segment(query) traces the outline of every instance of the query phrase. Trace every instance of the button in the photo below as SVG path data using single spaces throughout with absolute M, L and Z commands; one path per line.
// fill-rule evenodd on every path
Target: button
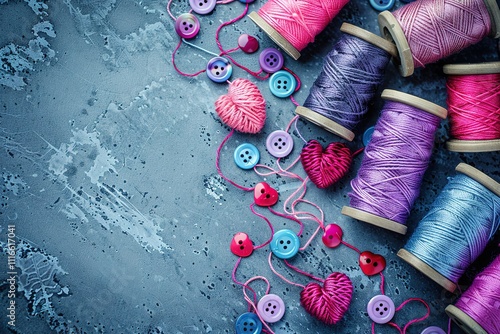
M 299 249 L 300 245 L 300 241 L 297 235 L 292 231 L 288 229 L 283 229 L 274 233 L 273 238 L 270 244 L 270 248 L 274 255 L 282 259 L 287 259 L 291 258 L 296 255 Z
M 285 131 L 281 130 L 276 130 L 269 135 L 266 140 L 266 147 L 270 154 L 277 158 L 281 158 L 289 155 L 292 150 L 294 145 L 293 140 L 290 134 Z
M 276 204 L 279 198 L 278 192 L 268 184 L 265 182 L 260 182 L 255 186 L 254 191 L 254 201 L 258 206 L 267 207 L 274 206 L 272 205 Z
M 207 75 L 211 80 L 215 82 L 220 83 L 227 81 L 231 77 L 232 73 L 232 66 L 226 58 L 222 57 L 214 57 L 208 62 L 206 70 Z
M 266 48 L 260 53 L 259 58 L 259 62 L 260 66 L 265 72 L 270 73 L 275 73 L 283 67 L 284 62 L 284 58 L 281 52 L 274 48 Z
M 239 36 L 238 41 L 238 45 L 242 51 L 248 54 L 249 54 L 253 53 L 257 51 L 259 47 L 259 43 L 257 39 L 254 37 L 250 35 L 246 34 L 243 34 Z
M 260 334 L 262 330 L 262 323 L 256 314 L 251 312 L 247 312 L 240 315 L 236 321 L 235 328 L 236 326 L 236 334 Z
M 231 252 L 237 256 L 242 257 L 246 257 L 250 256 L 253 252 L 254 249 L 253 244 L 251 240 L 247 234 L 242 232 L 239 232 L 234 235 L 230 245 L 230 248 Z
M 426 328 L 420 333 L 423 334 L 446 334 L 446 332 L 442 329 L 439 327 L 435 326 L 431 326 Z
M 215 8 L 216 4 L 216 0 L 189 0 L 190 7 L 191 7 L 193 11 L 201 15 L 207 14 L 211 12 Z
M 240 145 L 235 149 L 234 154 L 234 160 L 237 166 L 241 168 L 246 170 L 251 169 L 259 162 L 260 158 L 260 154 L 258 149 L 253 144 L 245 143 Z
M 390 10 L 394 5 L 395 4 L 395 0 L 369 0 L 370 4 L 375 10 L 380 11 Z
M 277 322 L 282 319 L 285 312 L 285 306 L 283 300 L 278 296 L 274 294 L 267 294 L 260 299 L 257 305 L 257 309 L 259 313 L 263 320 L 269 323 L 273 323 Z
M 376 275 L 377 274 L 384 270 L 386 266 L 386 262 L 385 258 L 381 255 L 372 253 L 373 252 L 365 251 L 359 255 L 359 265 L 363 273 L 368 276 Z
M 322 240 L 325 245 L 330 248 L 334 248 L 338 246 L 341 242 L 342 240 L 343 232 L 340 226 L 336 224 L 330 224 L 325 227 L 325 229 L 322 238 Z
M 250 4 L 248 3 L 252 3 L 256 0 L 238 0 L 242 3 L 248 4 L 246 3 Z
M 274 95 L 281 98 L 285 98 L 291 95 L 295 90 L 297 83 L 295 77 L 289 72 L 284 70 L 280 70 L 272 75 L 269 81 L 269 86 L 272 93 Z
M 376 295 L 368 302 L 367 309 L 369 316 L 373 321 L 379 324 L 384 324 L 390 321 L 393 317 L 395 313 L 395 307 L 393 302 L 390 298 L 385 295 Z
M 362 140 L 363 141 L 363 145 L 366 147 L 370 141 L 374 131 L 374 126 L 370 127 L 364 132 Z
M 200 29 L 200 23 L 197 18 L 193 14 L 187 13 L 183 13 L 176 19 L 175 24 L 175 30 L 181 38 L 190 39 L 195 37 L 198 33 Z

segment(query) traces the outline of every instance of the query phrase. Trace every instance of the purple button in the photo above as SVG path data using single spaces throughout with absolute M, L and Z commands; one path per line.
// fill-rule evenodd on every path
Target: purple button
M 266 140 L 266 147 L 269 153 L 273 156 L 277 158 L 281 158 L 287 156 L 292 150 L 294 145 L 292 137 L 286 131 L 280 130 L 276 130 L 269 135 Z
M 189 0 L 190 7 L 191 7 L 193 11 L 197 13 L 202 15 L 210 13 L 215 7 L 216 3 L 216 0 Z
M 420 333 L 423 334 L 446 334 L 446 332 L 442 329 L 439 327 L 435 326 L 431 326 L 426 328 Z
M 198 33 L 200 29 L 200 24 L 197 18 L 193 14 L 187 13 L 183 13 L 176 19 L 175 24 L 175 30 L 181 38 L 190 39 L 195 37 Z
M 259 62 L 260 66 L 265 72 L 270 73 L 275 73 L 283 67 L 284 62 L 284 58 L 281 52 L 274 48 L 266 48 L 260 53 L 259 58 Z
M 390 321 L 393 317 L 395 313 L 395 307 L 393 302 L 390 298 L 385 295 L 376 295 L 368 302 L 367 309 L 369 316 L 375 323 L 384 324 Z
M 269 323 L 274 323 L 278 321 L 283 317 L 285 310 L 285 306 L 283 300 L 278 296 L 274 294 L 267 294 L 260 299 L 257 305 L 257 309 L 259 313 L 263 320 Z
M 250 35 L 246 34 L 242 34 L 238 39 L 238 45 L 242 51 L 248 54 L 254 53 L 254 52 L 258 50 L 259 46 L 259 44 L 258 40 L 254 37 Z
M 226 58 L 222 57 L 214 57 L 208 62 L 206 70 L 207 75 L 211 80 L 215 82 L 220 83 L 227 81 L 231 77 L 232 73 L 232 66 Z
M 325 245 L 330 248 L 334 248 L 341 244 L 343 233 L 343 232 L 340 226 L 336 224 L 330 224 L 325 227 L 325 228 L 323 236 L 322 235 L 322 240 Z

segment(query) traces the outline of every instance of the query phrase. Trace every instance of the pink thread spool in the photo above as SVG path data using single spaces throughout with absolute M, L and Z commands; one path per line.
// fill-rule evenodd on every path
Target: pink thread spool
M 313 42 L 316 36 L 323 30 L 348 2 L 350 0 L 304 0 L 300 1 L 292 0 L 268 0 L 258 11 L 250 13 L 249 16 L 272 40 L 296 61 L 300 56 L 300 51 L 305 48 L 308 44 Z
M 449 305 L 445 310 L 449 317 L 462 329 L 469 334 L 491 334 L 500 333 L 500 256 L 497 256 L 489 266 L 475 278 L 471 286 L 465 291 L 454 305 Z
M 491 62 L 478 64 L 463 64 L 445 65 L 443 70 L 447 77 L 448 106 L 449 114 L 451 139 L 446 144 L 447 150 L 458 152 L 481 152 L 500 151 L 500 62 Z
M 415 67 L 421 67 L 437 61 L 477 43 L 489 34 L 495 38 L 500 37 L 500 10 L 496 0 L 419 0 L 406 5 L 393 12 L 385 11 L 379 14 L 378 20 L 381 32 L 387 39 L 396 42 L 399 54 L 399 59 L 395 59 L 401 73 L 405 77 L 412 75 Z

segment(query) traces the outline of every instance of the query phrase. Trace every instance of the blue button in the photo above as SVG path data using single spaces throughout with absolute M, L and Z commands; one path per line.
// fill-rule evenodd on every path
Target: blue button
M 395 4 L 395 0 L 369 0 L 370 4 L 375 10 L 380 11 L 390 10 L 394 5 Z
M 374 131 L 374 126 L 370 127 L 364 132 L 362 140 L 363 141 L 363 145 L 366 147 L 370 141 Z
M 207 76 L 213 81 L 219 83 L 225 82 L 231 77 L 232 73 L 232 66 L 226 58 L 222 57 L 213 57 L 208 63 L 206 69 Z
M 288 229 L 283 229 L 274 233 L 273 238 L 270 244 L 270 248 L 274 255 L 282 259 L 287 259 L 291 258 L 296 255 L 300 247 L 300 241 L 298 236 L 292 231 Z
M 248 2 L 248 4 L 253 2 L 256 0 L 238 0 L 242 3 L 243 3 L 247 4 Z
M 260 153 L 256 146 L 249 143 L 244 143 L 237 147 L 234 152 L 234 160 L 237 166 L 241 168 L 246 170 L 251 169 L 259 162 L 260 158 Z
M 237 320 L 235 325 L 236 329 L 236 334 L 260 334 L 262 330 L 262 323 L 256 314 L 251 312 L 247 312 L 240 315 Z
M 295 90 L 297 83 L 295 77 L 289 72 L 284 70 L 280 70 L 272 75 L 269 81 L 269 86 L 272 94 L 278 97 L 283 98 L 290 96 Z

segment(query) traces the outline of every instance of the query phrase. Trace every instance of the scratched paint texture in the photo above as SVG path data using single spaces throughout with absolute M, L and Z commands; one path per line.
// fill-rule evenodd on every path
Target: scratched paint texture
M 188 79 L 174 72 L 170 57 L 178 39 L 164 1 L 102 0 L 24 1 L 0 0 L 0 143 L 1 196 L 0 201 L 0 263 L 6 263 L 7 224 L 16 225 L 18 282 L 16 327 L 7 326 L 4 307 L 0 312 L 1 333 L 234 333 L 234 321 L 246 308 L 241 289 L 230 280 L 236 258 L 228 251 L 233 234 L 243 230 L 258 244 L 269 238 L 264 222 L 249 212 L 252 195 L 238 190 L 223 180 L 215 170 L 215 151 L 229 129 L 217 119 L 213 105 L 218 96 L 227 93 L 227 85 L 211 83 L 205 75 Z M 345 249 L 326 249 L 317 237 L 308 250 L 293 260 L 294 264 L 323 278 L 335 271 L 343 271 L 352 279 L 355 290 L 351 306 L 343 320 L 332 329 L 311 318 L 299 304 L 299 289 L 283 282 L 271 273 L 265 261 L 269 250 L 261 250 L 242 262 L 237 275 L 241 281 L 260 274 L 271 280 L 271 292 L 280 295 L 287 305 L 284 319 L 271 326 L 276 333 L 366 333 L 371 331 L 365 303 L 378 292 L 379 280 L 361 274 L 355 254 Z M 431 318 L 410 330 L 416 334 L 429 325 L 448 326 L 444 309 L 454 298 L 394 255 L 407 239 L 355 221 L 340 214 L 341 207 L 348 203 L 349 180 L 354 177 L 361 160 L 356 158 L 349 175 L 326 191 L 310 186 L 306 197 L 323 207 L 327 221 L 342 225 L 346 241 L 386 257 L 386 292 L 398 304 L 410 297 L 423 297 L 431 306 Z M 444 150 L 448 127 L 444 120 L 436 136 L 436 147 L 417 202 L 408 223 L 410 234 L 459 162 L 464 161 L 500 179 L 498 153 L 458 154 Z M 286 57 L 286 65 L 300 76 L 303 86 L 294 98 L 303 103 L 327 53 L 340 34 L 338 28 L 344 20 L 377 33 L 376 13 L 366 1 L 352 0 L 296 62 Z M 257 82 L 267 102 L 268 122 L 260 135 L 236 134 L 221 151 L 221 166 L 227 176 L 248 187 L 262 179 L 251 172 L 240 171 L 232 161 L 232 150 L 245 141 L 259 146 L 264 164 L 272 165 L 276 161 L 264 149 L 265 137 L 272 131 L 285 128 L 294 111 L 291 102 L 273 97 L 264 82 Z M 401 78 L 392 65 L 388 68 L 384 87 L 403 90 L 445 106 L 444 78 L 440 71 L 444 61 L 418 70 L 411 78 Z M 238 15 L 244 8 L 240 1 L 226 5 L 218 5 L 213 13 L 199 18 L 203 29 L 193 43 L 216 53 L 214 36 L 217 25 Z M 275 45 L 247 18 L 222 31 L 221 40 L 227 49 L 235 46 L 238 35 L 246 32 L 257 37 L 263 48 Z M 471 62 L 499 60 L 497 42 L 487 39 L 474 48 L 451 57 L 447 62 Z M 179 67 L 191 73 L 202 68 L 212 56 L 183 44 L 177 57 Z M 298 123 L 302 136 L 326 144 L 340 139 L 302 120 Z M 272 175 L 265 179 L 285 197 L 299 184 Z M 420 305 L 409 305 L 396 315 L 399 325 L 426 312 Z M 496 253 L 491 247 L 463 278 L 465 286 Z M 0 270 L 0 304 L 7 305 L 6 270 Z M 360 131 L 375 123 L 382 101 L 377 100 Z M 173 1 L 174 16 L 189 11 L 188 1 Z M 246 66 L 257 69 L 257 56 L 236 54 Z M 294 228 L 285 219 L 271 218 L 275 228 Z M 285 277 L 305 285 L 306 278 L 288 272 Z M 293 159 L 300 153 L 301 142 L 296 135 Z M 306 240 L 315 229 L 309 223 L 301 240 Z M 237 68 L 232 78 L 248 76 Z M 362 146 L 358 137 L 349 147 L 356 148 Z M 255 11 L 263 4 L 257 1 L 249 6 Z M 255 285 L 260 296 L 266 287 Z M 276 265 L 278 271 L 285 273 L 287 268 Z M 388 332 L 387 328 L 378 327 L 380 333 Z

